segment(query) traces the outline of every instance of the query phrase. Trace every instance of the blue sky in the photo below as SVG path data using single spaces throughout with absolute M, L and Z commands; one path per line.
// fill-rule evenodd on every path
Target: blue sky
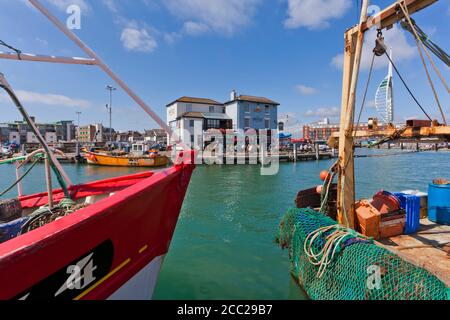
M 74 32 L 93 49 L 165 120 L 165 105 L 183 95 L 211 98 L 220 101 L 227 101 L 231 90 L 236 89 L 238 93 L 268 97 L 281 103 L 279 114 L 282 119 L 289 115 L 288 126 L 300 133 L 302 124 L 316 121 L 327 115 L 337 122 L 340 109 L 342 72 L 340 64 L 345 30 L 357 22 L 357 0 L 41 0 L 60 20 L 67 20 L 66 8 L 72 3 L 81 7 L 81 29 Z M 76 120 L 76 111 L 82 111 L 81 123 L 108 122 L 106 85 L 112 82 L 97 67 L 60 65 L 0 60 L 0 69 L 18 92 L 30 114 L 35 115 L 39 121 Z M 24 0 L 0 0 L 0 39 L 26 52 L 67 56 L 84 56 L 79 50 Z M 393 48 L 395 60 L 408 83 L 427 110 L 437 118 L 438 112 L 412 37 L 396 26 L 385 33 L 387 44 Z M 419 25 L 445 50 L 450 51 L 450 0 L 440 0 L 436 4 L 414 16 Z M 113 126 L 120 130 L 152 128 L 157 125 L 131 100 L 120 90 L 114 94 Z M 409 117 L 424 117 L 406 92 L 395 76 L 396 121 L 402 122 Z M 369 102 L 362 119 L 376 115 L 373 103 L 376 88 L 388 71 L 385 59 L 379 58 L 369 92 Z M 0 94 L 0 122 L 20 119 L 19 115 L 5 97 Z M 432 71 L 445 113 L 450 119 L 450 97 Z M 364 86 L 370 54 L 365 53 L 359 88 Z M 370 32 L 365 52 L 370 53 L 373 47 L 374 32 Z M 393 1 L 379 0 L 371 3 L 384 7 Z M 449 80 L 449 69 L 438 62 L 445 77 Z

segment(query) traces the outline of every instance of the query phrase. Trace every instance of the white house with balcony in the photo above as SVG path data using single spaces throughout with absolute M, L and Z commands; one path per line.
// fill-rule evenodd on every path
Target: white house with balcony
M 223 104 L 212 99 L 189 97 L 184 96 L 167 105 L 167 123 L 175 134 L 186 144 L 192 147 L 197 146 L 203 146 L 203 133 L 209 129 L 232 129 L 232 123 L 231 118 L 225 113 L 225 109 Z M 174 143 L 173 138 L 169 143 Z

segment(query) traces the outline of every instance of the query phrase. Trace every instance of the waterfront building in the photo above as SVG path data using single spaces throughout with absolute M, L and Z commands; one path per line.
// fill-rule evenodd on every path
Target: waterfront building
M 167 145 L 167 134 L 165 130 L 161 129 L 149 129 L 151 130 L 146 130 L 144 136 L 145 141 Z
M 104 142 L 105 140 L 103 126 L 102 124 L 89 124 L 91 125 L 80 126 L 78 129 L 78 137 L 79 141 L 84 143 L 99 142 Z
M 2 145 L 10 143 L 20 144 L 20 135 L 19 133 L 16 125 L 9 123 L 1 123 L 0 126 L 0 144 Z
M 184 96 L 167 105 L 167 123 L 175 134 L 185 143 L 191 146 L 203 146 L 204 142 L 203 133 L 209 129 L 221 129 L 223 130 L 232 128 L 232 120 L 225 112 L 225 108 L 223 104 L 212 99 L 189 97 Z
M 309 124 L 303 126 L 303 138 L 307 140 L 314 141 L 328 141 L 331 136 L 334 132 L 339 132 L 340 128 L 339 124 L 335 123 L 331 123 L 329 118 L 325 118 L 324 120 Z M 357 130 L 362 130 L 366 131 L 369 130 L 369 123 L 360 123 L 356 129 Z M 387 128 L 387 125 L 383 124 L 377 126 L 379 130 L 383 130 Z
M 9 143 L 23 144 L 28 143 L 38 143 L 37 139 L 33 133 L 31 128 L 24 119 L 23 121 L 18 121 L 0 124 L 0 141 L 2 144 Z M 54 123 L 36 123 L 35 117 L 31 117 L 43 138 L 49 143 L 55 143 L 59 141 L 70 141 L 74 138 L 75 126 L 73 125 L 73 121 L 62 121 Z
M 238 95 L 234 89 L 230 96 L 230 100 L 224 104 L 226 113 L 232 120 L 232 126 L 234 130 L 246 130 L 251 128 L 257 130 L 265 129 L 272 130 L 277 130 L 278 124 L 278 111 L 279 103 L 267 98 L 245 95 Z
M 76 139 L 76 126 L 75 126 L 73 121 L 69 120 L 62 120 L 64 121 L 59 121 L 55 123 L 55 127 L 57 139 L 58 142 L 62 141 L 69 142 L 70 142 Z

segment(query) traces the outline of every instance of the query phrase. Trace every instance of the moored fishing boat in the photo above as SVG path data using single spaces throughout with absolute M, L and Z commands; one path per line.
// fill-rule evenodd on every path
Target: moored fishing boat
M 108 166 L 140 167 L 160 167 L 168 165 L 169 161 L 169 158 L 165 156 L 156 154 L 147 156 L 136 156 L 130 155 L 120 156 L 116 156 L 100 153 L 87 152 L 86 155 L 87 162 L 90 164 Z
M 19 194 L 17 198 L 0 201 L 0 299 L 38 300 L 121 299 L 150 299 L 165 255 L 168 251 L 188 185 L 194 168 L 193 161 L 194 155 L 191 151 L 180 152 L 173 166 L 160 172 L 147 172 L 77 185 L 73 184 L 48 145 L 5 77 L 0 72 L 0 87 L 5 90 L 30 127 L 43 148 L 35 153 L 8 161 L 13 162 L 34 162 L 21 177 L 17 168 L 17 181 L 8 189 L 0 193 L 1 197 L 17 184 Z M 0 58 L 25 61 L 33 61 L 98 66 L 105 72 L 170 135 L 171 130 L 134 92 L 103 63 L 101 59 L 64 25 L 59 21 L 37 0 L 28 1 L 88 55 L 91 59 L 58 57 L 26 54 L 10 46 L 15 53 L 0 53 Z M 26 196 L 22 194 L 21 181 L 42 158 L 45 162 L 47 192 Z M 62 189 L 53 190 L 51 169 Z
M 169 165 L 169 157 L 162 155 L 157 151 L 151 149 L 145 142 L 140 142 L 132 145 L 132 150 L 128 153 L 118 151 L 106 152 L 93 152 L 85 151 L 85 158 L 89 164 L 107 166 L 136 167 L 161 167 Z
M 419 28 L 409 15 L 432 4 L 438 0 L 400 0 L 371 17 L 367 16 L 369 0 L 363 0 L 360 25 L 347 30 L 345 37 L 344 72 L 340 132 L 329 141 L 333 147 L 339 146 L 339 160 L 327 171 L 321 174 L 324 184 L 316 188 L 300 191 L 296 199 L 297 208 L 290 209 L 281 221 L 277 240 L 282 248 L 288 248 L 291 265 L 291 273 L 310 298 L 318 300 L 443 300 L 450 299 L 450 286 L 448 249 L 450 227 L 446 224 L 450 216 L 450 208 L 447 201 L 450 183 L 444 179 L 439 179 L 430 184 L 430 218 L 420 220 L 420 197 L 404 193 L 391 194 L 383 190 L 372 198 L 355 202 L 354 145 L 354 137 L 384 137 L 374 145 L 396 140 L 410 140 L 430 139 L 450 141 L 450 127 L 447 123 L 432 81 L 428 78 L 442 117 L 442 124 L 430 118 L 407 85 L 386 50 L 382 30 L 391 28 L 393 24 L 403 19 L 402 24 L 408 27 L 414 36 L 427 73 L 423 51 L 446 87 L 445 82 L 432 60 L 426 48 L 431 48 L 428 37 L 417 35 Z M 409 120 L 401 130 L 389 122 L 387 130 L 378 130 L 375 125 L 367 131 L 357 131 L 354 121 L 356 92 L 365 32 L 376 25 L 378 32 L 373 57 L 385 55 L 417 105 L 429 120 Z M 431 51 L 448 65 L 448 56 L 433 43 Z M 391 120 L 391 104 L 385 120 Z M 367 90 L 373 67 L 373 62 L 367 83 Z M 388 103 L 392 103 L 392 97 L 388 96 Z M 338 177 L 337 185 L 332 181 Z M 439 196 L 433 194 L 437 188 Z M 364 96 L 360 114 L 364 105 Z M 440 212 L 437 219 L 436 211 Z

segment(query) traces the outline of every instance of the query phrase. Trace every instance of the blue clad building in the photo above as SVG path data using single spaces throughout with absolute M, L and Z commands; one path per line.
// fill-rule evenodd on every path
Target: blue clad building
M 278 125 L 278 107 L 280 104 L 267 98 L 244 95 L 237 95 L 236 91 L 233 90 L 230 97 L 232 99 L 224 104 L 226 113 L 232 120 L 233 130 L 245 130 L 250 128 L 258 130 L 265 129 L 272 130 L 276 130 Z

